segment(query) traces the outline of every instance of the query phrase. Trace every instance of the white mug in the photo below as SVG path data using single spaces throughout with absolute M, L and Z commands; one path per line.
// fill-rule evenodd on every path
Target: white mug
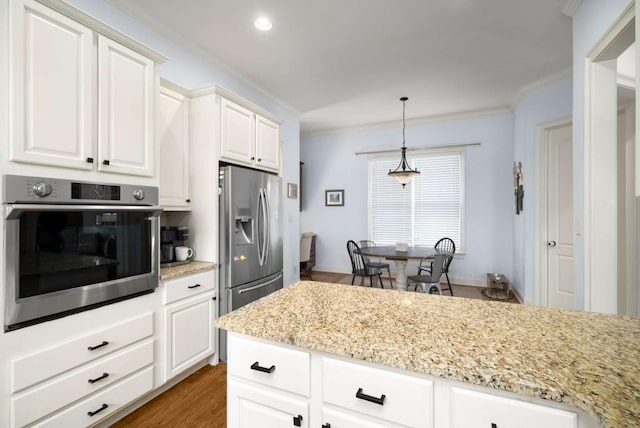
M 176 260 L 180 261 L 184 261 L 192 257 L 193 255 L 193 249 L 189 247 L 183 246 L 177 246 L 179 247 L 175 247 L 175 252 Z

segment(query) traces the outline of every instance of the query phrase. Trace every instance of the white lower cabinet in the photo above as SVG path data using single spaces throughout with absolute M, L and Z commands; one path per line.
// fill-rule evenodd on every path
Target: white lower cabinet
M 163 347 L 164 351 L 163 378 L 164 382 L 206 358 L 216 353 L 216 331 L 214 324 L 217 314 L 217 304 L 216 277 L 214 271 L 203 272 L 163 282 L 164 300 L 167 304 L 164 309 L 164 340 Z
M 577 413 L 556 409 L 512 399 L 455 387 L 451 389 L 452 411 L 452 428 L 474 428 L 478 427 L 497 428 L 508 428 L 512 427 L 523 428 L 538 428 L 542 427 L 565 428 L 577 428 Z
M 264 387 L 251 385 L 235 380 L 229 380 L 227 387 L 228 388 L 227 411 L 229 427 L 254 428 L 310 427 L 309 420 L 309 404 L 307 400 L 300 398 L 296 398 L 284 392 L 279 393 Z
M 239 335 L 229 332 L 228 339 L 229 358 L 228 375 L 228 428 L 270 427 L 367 428 L 405 428 L 410 427 L 433 428 L 591 428 L 596 426 L 595 421 L 582 412 L 557 407 L 567 407 L 557 403 L 546 404 L 543 400 L 511 394 L 476 386 L 465 387 L 463 383 L 399 370 L 383 366 Z M 296 378 L 298 383 L 289 381 Z
M 72 338 L 67 342 L 12 361 L 11 366 L 12 388 L 13 393 L 10 400 L 11 416 L 11 427 L 35 426 L 58 427 L 88 426 L 115 412 L 153 388 L 154 341 L 153 337 L 153 313 L 147 313 L 114 325 L 109 325 L 88 335 Z

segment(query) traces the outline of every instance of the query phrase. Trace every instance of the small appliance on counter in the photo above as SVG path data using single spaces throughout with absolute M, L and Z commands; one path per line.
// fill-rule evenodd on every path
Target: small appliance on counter
M 161 242 L 160 251 L 160 261 L 161 267 L 168 267 L 180 265 L 188 263 L 189 259 L 180 261 L 176 260 L 176 253 L 175 248 L 183 246 L 185 241 L 189 240 L 189 228 L 186 226 L 164 226 L 160 228 L 160 238 Z

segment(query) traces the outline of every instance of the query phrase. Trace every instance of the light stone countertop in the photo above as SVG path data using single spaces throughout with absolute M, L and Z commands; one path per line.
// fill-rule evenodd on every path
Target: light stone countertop
M 219 328 L 259 338 L 426 374 L 565 403 L 584 410 L 606 427 L 623 427 L 640 426 L 640 318 L 625 317 L 418 293 L 307 281 L 302 281 L 221 317 L 216 323 Z
M 202 272 L 215 269 L 217 264 L 212 262 L 194 261 L 190 261 L 189 263 L 182 265 L 170 267 L 162 268 L 160 270 L 160 280 L 164 280 L 175 279 L 184 276 L 188 275 Z

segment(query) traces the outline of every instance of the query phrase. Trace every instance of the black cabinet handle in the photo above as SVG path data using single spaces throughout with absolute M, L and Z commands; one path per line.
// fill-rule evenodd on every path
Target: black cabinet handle
M 87 349 L 90 351 L 92 351 L 105 346 L 109 344 L 109 342 L 108 341 L 104 341 L 100 344 L 95 346 L 89 346 Z
M 322 425 L 321 428 L 331 428 L 331 424 L 330 423 L 326 423 Z
M 87 380 L 91 384 L 92 384 L 108 377 L 109 375 L 109 374 L 105 372 L 100 376 L 96 378 Z
M 217 297 L 215 296 L 211 298 L 213 299 L 211 300 L 216 301 L 217 299 Z
M 356 398 L 371 402 L 380 405 L 384 405 L 385 395 L 386 394 L 382 394 L 380 398 L 375 397 L 362 393 L 363 389 L 359 388 L 356 394 Z
M 251 160 L 255 160 L 255 157 L 251 157 Z
M 187 202 L 185 203 L 189 203 L 192 201 L 189 199 L 184 200 Z
M 110 165 L 110 161 L 108 160 L 103 160 L 103 164 L 106 165 Z
M 187 287 L 190 289 L 192 289 L 197 288 L 201 286 L 201 284 L 195 284 Z
M 491 423 L 491 428 L 497 428 L 497 424 L 493 423 Z
M 263 160 L 260 158 L 258 158 L 258 162 L 261 162 Z
M 87 157 L 86 160 L 87 163 L 93 163 L 94 161 L 95 160 L 91 157 Z
M 293 425 L 299 427 L 300 427 L 303 419 L 302 415 L 298 415 L 293 417 Z
M 258 364 L 260 363 L 256 361 L 249 367 L 253 370 L 254 370 L 266 373 L 273 373 L 275 370 L 275 365 L 273 365 L 270 367 L 269 368 L 263 367 Z
M 92 417 L 97 414 L 101 412 L 109 407 L 106 403 L 103 403 L 101 407 L 98 409 L 94 411 L 91 411 L 87 412 L 88 416 Z

